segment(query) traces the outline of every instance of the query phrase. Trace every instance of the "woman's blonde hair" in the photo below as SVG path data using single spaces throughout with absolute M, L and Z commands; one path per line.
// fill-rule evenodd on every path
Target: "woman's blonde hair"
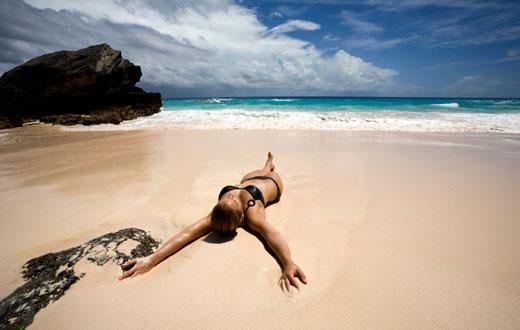
M 242 210 L 238 210 L 230 207 L 226 203 L 219 201 L 212 210 L 210 215 L 211 225 L 212 230 L 222 234 L 231 234 L 235 232 L 237 227 L 240 225 L 243 214 Z

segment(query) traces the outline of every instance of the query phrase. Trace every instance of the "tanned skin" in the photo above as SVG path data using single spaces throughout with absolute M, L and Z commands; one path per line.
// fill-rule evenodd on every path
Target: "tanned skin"
M 306 276 L 299 266 L 293 261 L 289 247 L 285 239 L 275 227 L 267 222 L 264 205 L 260 202 L 256 202 L 254 206 L 247 207 L 251 196 L 247 191 L 240 189 L 228 191 L 221 197 L 221 201 L 236 209 L 242 209 L 243 213 L 240 226 L 246 225 L 262 237 L 276 255 L 282 266 L 282 273 L 278 284 L 283 291 L 290 291 L 291 285 L 300 289 L 300 282 L 307 284 Z M 177 252 L 191 242 L 211 232 L 210 215 L 202 218 L 175 235 L 150 256 L 131 260 L 122 265 L 124 271 L 119 280 L 146 273 L 156 265 Z M 274 179 L 283 192 L 283 183 L 273 164 L 273 156 L 269 151 L 266 163 L 262 169 L 247 173 L 236 187 L 244 187 L 248 185 L 255 185 L 261 190 L 266 201 L 275 200 L 277 192 L 275 184 L 270 180 L 247 180 L 256 176 L 268 176 Z

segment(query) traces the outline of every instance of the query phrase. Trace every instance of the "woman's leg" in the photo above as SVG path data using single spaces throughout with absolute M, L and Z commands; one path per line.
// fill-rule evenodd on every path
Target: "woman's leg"
M 257 176 L 268 176 L 270 173 L 274 171 L 275 167 L 273 163 L 272 164 L 273 156 L 269 151 L 266 162 L 263 168 L 258 170 L 253 171 L 248 173 L 242 178 L 241 182 L 250 178 Z

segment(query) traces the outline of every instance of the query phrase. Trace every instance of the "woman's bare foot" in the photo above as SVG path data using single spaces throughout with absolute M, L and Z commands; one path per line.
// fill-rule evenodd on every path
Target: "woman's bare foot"
M 275 166 L 272 162 L 273 160 L 273 156 L 271 152 L 268 152 L 268 154 L 266 162 L 264 167 L 268 168 L 270 172 L 275 170 Z

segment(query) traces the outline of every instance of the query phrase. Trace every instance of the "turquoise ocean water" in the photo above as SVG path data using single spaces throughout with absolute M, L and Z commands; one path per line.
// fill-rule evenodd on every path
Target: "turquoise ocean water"
M 157 114 L 122 123 L 116 127 L 112 125 L 94 127 L 88 129 L 115 129 L 120 130 L 158 128 L 193 129 L 285 129 L 395 131 L 444 132 L 493 132 L 520 133 L 520 99 L 452 98 L 394 98 L 372 97 L 262 97 L 244 98 L 223 97 L 213 98 L 163 99 L 163 110 Z
M 343 111 L 389 111 L 387 110 L 414 112 L 450 112 L 497 113 L 520 113 L 520 99 L 484 99 L 462 98 L 394 98 L 368 97 L 304 97 L 300 98 L 290 97 L 256 97 L 254 98 L 200 98 L 178 99 L 167 99 L 163 100 L 165 111 L 187 110 L 222 110 L 232 108 L 247 110 L 309 111 L 316 112 Z

